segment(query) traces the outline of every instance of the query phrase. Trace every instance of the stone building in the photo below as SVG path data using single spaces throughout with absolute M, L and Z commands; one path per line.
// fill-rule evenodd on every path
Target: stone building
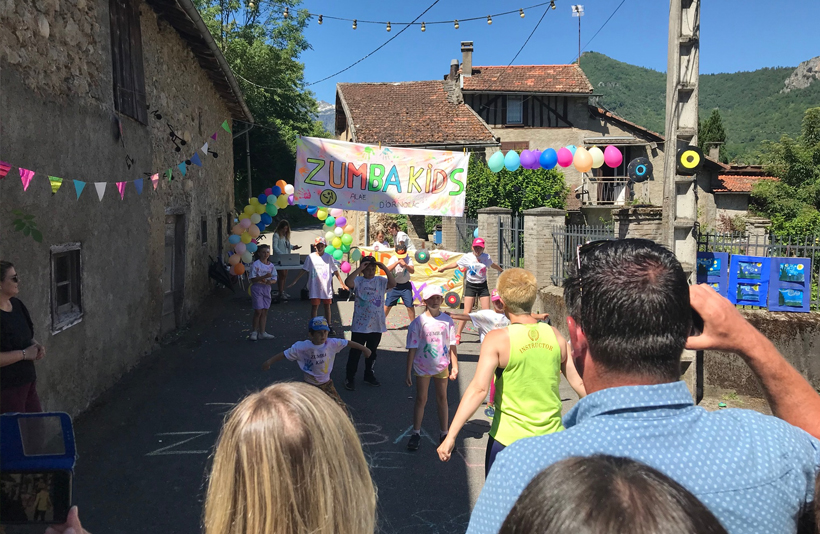
M 28 2 L 0 1 L 0 75 L 1 159 L 12 166 L 0 185 L 0 257 L 14 263 L 20 276 L 20 296 L 31 312 L 37 339 L 47 347 L 47 357 L 37 364 L 38 387 L 45 409 L 78 413 L 142 357 L 156 348 L 162 336 L 187 322 L 213 288 L 207 273 L 210 258 L 221 254 L 234 203 L 232 136 L 220 125 L 253 120 L 227 64 L 190 0 L 36 0 Z M 33 216 L 43 239 L 39 243 L 13 228 L 14 209 Z M 18 168 L 35 171 L 25 192 Z M 62 178 L 62 185 L 53 193 L 49 176 Z M 149 177 L 159 173 L 156 189 Z M 188 159 L 185 175 L 178 165 Z M 116 182 L 124 182 L 122 197 Z M 142 178 L 142 194 L 136 189 Z
M 722 165 L 709 173 L 705 173 L 698 178 L 699 193 L 699 220 L 702 228 L 724 231 L 740 230 L 740 226 L 749 226 L 739 223 L 739 218 L 751 223 L 756 221 L 755 217 L 750 217 L 749 210 L 751 192 L 756 184 L 762 181 L 778 179 L 769 175 L 758 165 Z

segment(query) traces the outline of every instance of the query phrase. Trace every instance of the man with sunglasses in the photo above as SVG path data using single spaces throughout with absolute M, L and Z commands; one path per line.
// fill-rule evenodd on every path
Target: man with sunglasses
M 670 251 L 648 240 L 629 239 L 591 243 L 580 248 L 574 275 L 565 280 L 564 293 L 572 355 L 588 394 L 563 418 L 565 432 L 519 440 L 499 454 L 474 509 L 467 534 L 496 533 L 521 492 L 540 471 L 563 458 L 600 453 L 632 458 L 663 471 L 697 496 L 732 534 L 797 532 L 799 522 L 813 500 L 815 474 L 820 462 L 820 398 L 808 382 L 784 360 L 768 339 L 747 322 L 731 304 L 706 285 L 689 287 L 681 265 Z M 734 409 L 709 412 L 694 405 L 686 384 L 681 381 L 681 353 L 685 347 L 694 350 L 717 350 L 737 353 L 758 376 L 777 419 L 748 410 Z M 704 320 L 702 334 L 691 336 L 694 311 Z

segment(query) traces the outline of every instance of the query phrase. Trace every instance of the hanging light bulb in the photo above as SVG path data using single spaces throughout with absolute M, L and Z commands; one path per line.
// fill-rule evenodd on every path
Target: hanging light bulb
M 551 0 L 550 4 L 550 8 L 554 10 L 556 9 L 555 3 L 554 0 Z
M 357 29 L 357 19 L 354 19 L 352 25 L 352 29 L 355 30 Z
M 256 7 L 255 6 L 253 2 L 250 2 L 249 5 L 249 9 L 252 10 Z
M 391 29 L 391 24 L 388 20 L 386 28 L 387 33 L 388 32 L 390 32 L 392 28 Z
M 287 19 L 289 16 L 289 10 L 286 6 L 283 14 L 283 18 Z
M 457 19 L 454 22 L 454 29 L 458 30 L 459 28 L 459 23 Z
M 426 26 L 424 22 L 422 22 L 421 27 L 421 31 L 424 32 L 426 31 Z
M 320 14 L 318 17 L 318 23 L 320 26 L 323 22 L 323 16 Z
M 521 18 L 525 18 L 525 14 L 523 9 L 519 9 L 519 13 Z
M 488 16 L 487 19 L 487 24 L 490 25 L 492 24 L 492 20 L 491 16 Z

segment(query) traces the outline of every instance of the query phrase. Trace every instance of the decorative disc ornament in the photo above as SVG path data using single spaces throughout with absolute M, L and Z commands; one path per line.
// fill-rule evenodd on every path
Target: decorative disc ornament
M 417 263 L 422 264 L 427 263 L 429 260 L 429 253 L 425 250 L 418 250 L 415 255 L 415 259 Z
M 704 157 L 702 152 L 697 146 L 688 146 L 678 150 L 677 155 L 676 173 L 679 175 L 693 175 L 697 173 L 701 167 L 704 161 Z
M 653 174 L 653 166 L 649 159 L 644 157 L 639 157 L 630 161 L 630 162 L 627 168 L 627 173 L 630 181 L 637 183 L 645 181 L 651 178 Z
M 444 301 L 447 306 L 451 308 L 456 308 L 460 305 L 461 301 L 460 296 L 456 293 L 451 291 L 451 292 L 446 293 L 444 297 Z

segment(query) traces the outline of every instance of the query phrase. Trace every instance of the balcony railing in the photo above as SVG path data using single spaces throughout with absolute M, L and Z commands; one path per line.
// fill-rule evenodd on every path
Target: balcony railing
M 631 194 L 628 177 L 597 177 L 593 179 L 584 177 L 581 198 L 582 206 L 622 206 L 628 204 L 631 198 Z

